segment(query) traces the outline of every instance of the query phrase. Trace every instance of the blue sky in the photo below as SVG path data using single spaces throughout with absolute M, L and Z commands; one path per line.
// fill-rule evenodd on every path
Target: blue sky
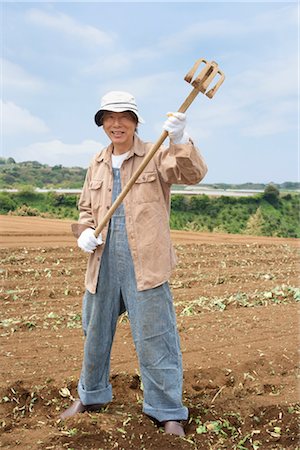
M 154 141 L 159 137 L 166 112 L 178 109 L 192 88 L 183 78 L 198 58 L 216 61 L 227 78 L 212 100 L 200 94 L 187 112 L 188 123 L 187 130 L 200 149 L 209 167 L 205 183 L 281 182 L 298 180 L 298 33 L 299 7 L 297 2 L 45 2 L 1 2 L 1 156 L 14 158 L 18 161 L 36 160 L 42 163 L 87 167 L 93 155 L 109 142 L 102 131 L 94 123 L 94 114 L 99 108 L 101 96 L 110 90 L 127 90 L 136 96 L 140 112 L 146 123 L 139 127 L 139 136 L 146 141 Z

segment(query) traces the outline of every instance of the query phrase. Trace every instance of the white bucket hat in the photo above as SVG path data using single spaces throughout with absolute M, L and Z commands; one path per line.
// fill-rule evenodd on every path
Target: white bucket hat
M 137 117 L 139 123 L 145 123 L 141 116 L 139 115 L 136 102 L 134 97 L 130 93 L 122 91 L 110 91 L 102 97 L 101 102 L 100 110 L 95 114 L 95 122 L 99 127 L 103 125 L 103 115 L 105 111 L 119 112 L 130 111 L 134 113 Z

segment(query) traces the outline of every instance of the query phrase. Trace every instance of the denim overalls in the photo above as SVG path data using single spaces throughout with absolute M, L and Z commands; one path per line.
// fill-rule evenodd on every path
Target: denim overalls
M 188 409 L 182 405 L 182 363 L 179 339 L 176 324 L 176 320 L 171 293 L 167 282 L 158 287 L 143 291 L 137 291 L 134 268 L 127 237 L 125 221 L 124 207 L 122 203 L 115 212 L 111 219 L 101 263 L 97 289 L 95 295 L 86 290 L 83 300 L 83 329 L 86 337 L 85 341 L 83 365 L 78 387 L 79 396 L 83 404 L 104 404 L 112 400 L 112 387 L 109 380 L 111 348 L 118 318 L 121 313 L 127 310 L 130 322 L 132 334 L 139 361 L 141 376 L 144 388 L 143 412 L 159 421 L 172 420 L 185 420 L 188 416 Z M 113 187 L 113 202 L 121 191 L 120 169 L 113 169 L 114 182 Z

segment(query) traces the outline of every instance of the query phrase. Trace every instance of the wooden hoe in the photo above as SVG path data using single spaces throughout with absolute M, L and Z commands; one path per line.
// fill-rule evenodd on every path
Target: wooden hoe
M 202 93 L 211 99 L 225 79 L 224 74 L 220 71 L 216 62 L 208 62 L 202 58 L 197 60 L 192 68 L 185 77 L 184 80 L 191 84 L 194 88 L 185 100 L 178 110 L 178 112 L 184 113 L 189 107 L 199 93 Z M 160 137 L 147 154 L 138 168 L 126 184 L 121 192 L 101 221 L 98 225 L 94 232 L 95 237 L 98 237 L 106 224 L 110 219 L 115 211 L 122 202 L 139 176 L 143 171 L 167 137 L 169 132 L 163 131 Z M 218 73 L 220 77 L 214 87 L 209 90 L 207 89 Z M 203 62 L 204 66 L 199 75 L 193 79 L 196 71 Z

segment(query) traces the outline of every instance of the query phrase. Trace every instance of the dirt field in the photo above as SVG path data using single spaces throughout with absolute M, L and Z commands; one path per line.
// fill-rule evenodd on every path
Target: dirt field
M 184 365 L 184 401 L 191 411 L 186 438 L 165 435 L 141 412 L 143 392 L 128 322 L 125 315 L 120 318 L 113 349 L 111 371 L 114 399 L 102 412 L 90 414 L 86 413 L 65 421 L 59 421 L 59 413 L 66 408 L 77 395 L 76 386 L 80 372 L 83 349 L 81 326 L 81 304 L 86 256 L 78 250 L 70 231 L 70 222 L 23 217 L 0 216 L 1 275 L 2 279 L 0 332 L 1 336 L 0 383 L 0 448 L 17 449 L 93 449 L 112 450 L 227 449 L 232 450 L 299 449 L 299 375 L 297 371 L 299 338 L 299 242 L 295 239 L 260 238 L 234 235 L 182 232 L 172 232 L 178 258 L 178 264 L 171 281 L 178 321 Z

